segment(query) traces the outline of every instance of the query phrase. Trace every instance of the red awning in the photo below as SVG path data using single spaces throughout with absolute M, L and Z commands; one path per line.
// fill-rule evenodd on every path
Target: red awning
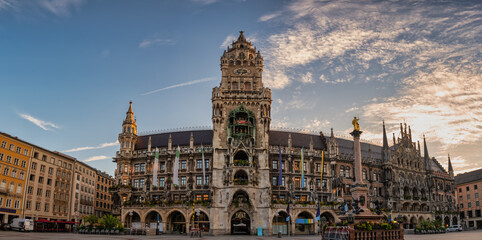
M 52 222 L 59 223 L 65 223 L 67 222 L 60 220 L 56 220 L 58 221 L 54 221 Z
M 70 224 L 78 224 L 72 221 L 67 221 L 63 223 Z
M 44 219 L 38 219 L 40 220 L 36 220 L 33 222 L 47 223 L 51 223 L 51 221 Z

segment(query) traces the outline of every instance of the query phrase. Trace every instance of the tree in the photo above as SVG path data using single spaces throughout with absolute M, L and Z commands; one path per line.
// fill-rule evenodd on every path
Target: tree
M 118 218 L 114 217 L 113 215 L 107 214 L 103 216 L 103 217 L 99 222 L 101 226 L 105 229 L 111 230 L 112 229 L 120 226 L 121 224 L 121 223 Z
M 97 216 L 93 215 L 89 215 L 85 220 L 88 224 L 89 222 L 89 228 L 92 228 L 94 224 L 98 223 L 99 219 Z

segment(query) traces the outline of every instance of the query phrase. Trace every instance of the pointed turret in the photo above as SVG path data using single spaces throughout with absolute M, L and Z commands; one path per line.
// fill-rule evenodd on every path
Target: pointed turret
M 128 123 L 130 124 L 134 123 L 134 120 L 132 108 L 132 101 L 130 101 L 129 104 L 130 104 L 127 112 L 126 113 L 126 117 L 124 121 L 124 124 Z
M 454 175 L 453 168 L 451 162 L 450 156 L 448 153 L 448 170 L 450 177 L 452 177 L 453 179 Z
M 430 170 L 430 162 L 431 160 L 428 153 L 428 148 L 426 142 L 425 135 L 423 135 L 424 151 L 424 159 L 426 170 Z
M 383 149 L 388 149 L 388 141 L 386 131 L 385 124 L 383 120 Z
M 132 101 L 130 101 L 128 110 L 126 113 L 126 117 L 122 125 L 122 133 L 118 135 L 120 136 L 118 138 L 121 148 L 121 152 L 128 152 L 133 150 L 137 139 L 137 131 L 136 120 L 134 119 L 134 115 L 132 107 Z
M 244 31 L 240 31 L 240 34 L 237 40 L 239 42 L 247 42 L 247 41 L 243 33 L 244 33 Z

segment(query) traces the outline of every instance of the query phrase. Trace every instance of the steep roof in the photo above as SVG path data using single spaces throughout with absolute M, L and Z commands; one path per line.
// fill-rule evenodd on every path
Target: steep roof
M 212 144 L 213 130 L 195 130 L 191 131 L 170 132 L 148 135 L 139 136 L 135 145 L 135 149 L 147 149 L 148 147 L 149 135 L 151 138 L 151 148 L 160 147 L 168 147 L 169 137 L 171 134 L 172 142 L 172 146 L 182 145 L 184 146 L 190 144 L 190 140 L 191 132 L 193 135 L 194 145 L 199 145 L 204 144 L 208 145 Z
M 321 136 L 319 135 L 304 133 L 293 132 L 277 131 L 271 130 L 269 136 L 269 145 L 275 145 L 288 146 L 288 141 L 290 133 L 291 135 L 292 147 L 299 147 L 310 148 L 310 142 L 313 141 L 313 149 L 326 149 L 326 147 L 322 140 Z
M 382 153 L 382 147 L 380 146 L 361 142 L 360 145 L 362 158 L 367 158 L 380 159 L 381 161 Z M 340 154 L 353 155 L 353 141 L 339 138 L 335 138 L 338 143 L 339 147 L 339 152 Z M 371 154 L 370 152 L 371 149 Z
M 482 181 L 482 168 L 480 168 L 480 169 L 465 173 L 459 174 L 456 176 L 455 177 L 455 184 L 458 185 L 478 181 Z

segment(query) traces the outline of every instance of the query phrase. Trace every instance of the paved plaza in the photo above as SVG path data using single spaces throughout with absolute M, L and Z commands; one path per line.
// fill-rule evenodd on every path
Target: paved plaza
M 207 240 L 214 239 L 212 240 L 225 239 L 245 239 L 243 240 L 252 239 L 279 239 L 275 236 L 267 236 L 263 237 L 238 235 L 210 236 L 205 236 L 201 238 L 190 238 L 189 236 L 181 235 L 171 235 L 149 236 L 110 235 L 83 235 L 68 233 L 41 233 L 31 232 L 25 233 L 9 231 L 8 232 L 0 231 L 0 239 L 17 240 L 48 240 L 52 239 L 59 240 L 98 240 L 111 239 L 122 240 L 145 239 L 160 239 L 165 240 L 188 239 L 198 240 L 200 239 Z M 409 234 L 405 235 L 405 240 L 482 240 L 482 230 L 476 231 L 467 231 L 442 234 L 418 235 Z M 301 236 L 287 237 L 285 236 L 281 239 L 311 240 L 321 239 L 321 236 L 313 236 Z

